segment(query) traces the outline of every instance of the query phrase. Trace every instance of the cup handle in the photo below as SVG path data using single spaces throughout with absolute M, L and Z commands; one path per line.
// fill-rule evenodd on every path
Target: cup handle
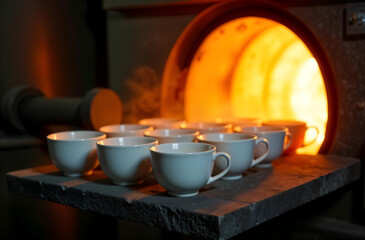
M 287 132 L 286 135 L 286 137 L 290 138 L 289 139 L 286 143 L 286 145 L 284 147 L 284 151 L 289 148 L 292 142 L 292 136 L 290 132 Z
M 319 131 L 317 127 L 313 126 L 309 126 L 306 128 L 306 132 L 308 129 L 314 129 L 316 131 L 316 135 L 312 140 L 307 143 L 304 144 L 303 142 L 302 147 L 308 146 L 309 145 L 313 143 L 317 140 L 319 133 Z
M 268 143 L 267 139 L 263 138 L 258 138 L 257 140 L 256 138 L 255 149 L 259 143 L 262 142 L 266 145 L 266 150 L 262 155 L 258 157 L 253 159 L 251 163 L 251 166 L 249 167 L 252 167 L 259 163 L 265 159 L 269 152 L 270 146 L 269 141 Z
M 229 155 L 227 153 L 223 152 L 216 152 L 218 153 L 214 153 L 213 157 L 213 161 L 215 161 L 217 157 L 222 156 L 227 160 L 228 165 L 222 172 L 218 174 L 213 177 L 211 176 L 208 181 L 207 184 L 209 184 L 217 180 L 225 175 L 229 170 L 231 166 L 231 159 Z

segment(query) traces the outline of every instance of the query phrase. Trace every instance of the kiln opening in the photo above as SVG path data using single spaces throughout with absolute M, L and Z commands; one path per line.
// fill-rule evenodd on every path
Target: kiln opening
M 326 92 L 321 72 L 315 59 L 306 46 L 294 33 L 284 26 L 268 19 L 255 17 L 242 17 L 228 22 L 218 27 L 207 36 L 198 49 L 191 63 L 187 76 L 185 92 L 185 118 L 189 121 L 215 121 L 220 119 L 257 118 L 264 120 L 281 120 L 285 119 L 305 121 L 308 125 L 317 127 L 320 133 L 315 144 L 297 150 L 301 153 L 317 153 L 324 138 L 327 121 L 327 101 Z M 306 135 L 307 141 L 313 139 L 317 133 L 308 131 Z
M 328 130 L 334 128 L 335 118 L 328 120 L 333 114 L 336 103 L 333 89 L 329 89 L 332 79 L 332 71 L 321 47 L 314 36 L 303 23 L 299 22 L 294 16 L 275 6 L 266 4 L 249 6 L 236 1 L 231 4 L 225 4 L 209 9 L 198 16 L 185 30 L 174 45 L 166 64 L 162 82 L 161 111 L 161 116 L 184 118 L 188 121 L 232 121 L 239 118 L 257 118 L 263 121 L 276 120 L 294 120 L 306 122 L 308 126 L 315 126 L 319 132 L 317 139 L 317 131 L 307 131 L 304 142 L 309 142 L 316 138 L 315 143 L 297 150 L 297 154 L 316 154 L 322 150 L 323 146 L 329 147 Z

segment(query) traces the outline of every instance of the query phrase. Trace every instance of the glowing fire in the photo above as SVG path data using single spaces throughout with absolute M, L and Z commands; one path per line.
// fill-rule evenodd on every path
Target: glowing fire
M 298 150 L 297 153 L 316 154 L 323 142 L 327 121 L 327 98 L 323 78 L 317 63 L 313 56 L 304 43 L 290 30 L 284 26 L 268 19 L 255 17 L 244 17 L 226 23 L 211 32 L 198 49 L 190 67 L 186 82 L 185 97 L 185 116 L 188 121 L 213 121 L 217 119 L 258 118 L 264 120 L 298 120 L 307 122 L 307 125 L 316 126 L 321 132 L 315 144 Z M 312 133 L 308 131 L 306 135 L 306 141 L 313 139 Z

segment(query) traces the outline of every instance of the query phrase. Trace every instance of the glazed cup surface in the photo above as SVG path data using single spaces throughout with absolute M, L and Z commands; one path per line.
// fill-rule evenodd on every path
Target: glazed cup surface
M 248 169 L 263 161 L 269 152 L 269 144 L 267 140 L 263 138 L 258 138 L 254 135 L 239 133 L 208 133 L 197 136 L 197 142 L 207 143 L 216 146 L 217 150 L 223 152 L 227 152 L 231 158 L 232 163 L 230 169 L 226 175 L 221 179 L 230 180 L 235 180 L 243 177 L 242 173 Z M 218 157 L 214 166 L 214 171 L 222 171 L 226 166 L 226 161 Z M 255 149 L 259 143 L 264 143 L 266 146 L 266 151 L 262 152 L 260 156 L 254 157 Z
M 319 133 L 319 129 L 313 126 L 307 126 L 307 123 L 302 121 L 282 120 L 276 120 L 274 121 L 269 121 L 263 122 L 264 127 L 265 126 L 278 126 L 287 127 L 292 136 L 292 143 L 290 147 L 284 151 L 284 154 L 294 154 L 297 149 L 300 148 L 307 146 L 313 143 L 317 140 Z M 316 133 L 312 139 L 308 142 L 304 143 L 305 136 L 307 132 L 309 129 L 313 129 Z
M 151 147 L 151 154 L 152 168 L 156 179 L 168 192 L 171 195 L 181 197 L 188 197 L 197 195 L 202 187 L 215 181 L 224 176 L 228 171 L 231 164 L 230 157 L 225 153 L 215 153 L 216 149 L 213 145 L 202 143 L 168 143 Z M 225 156 L 227 163 L 227 167 L 221 172 L 213 177 L 211 176 L 214 162 L 218 156 Z
M 185 123 L 185 121 L 180 119 L 174 118 L 145 118 L 147 119 L 142 119 L 138 121 L 139 124 L 144 125 L 152 126 L 155 129 L 168 129 L 166 128 L 172 129 L 170 128 L 176 129 L 180 128 L 181 124 Z
M 157 145 L 158 141 L 154 138 L 144 137 L 134 137 L 131 136 L 127 137 L 108 138 L 97 142 L 97 150 L 101 167 L 105 174 L 112 180 L 114 184 L 127 186 L 130 185 L 135 185 L 143 182 L 145 177 L 147 177 L 151 172 L 150 148 Z
M 223 123 L 230 124 L 233 126 L 231 127 L 240 126 L 261 126 L 262 124 L 262 120 L 258 118 L 230 118 L 226 119 L 222 118 L 224 119 L 217 119 L 216 122 L 219 123 Z
M 231 130 L 231 124 L 224 123 L 208 122 L 188 122 L 186 123 L 181 125 L 181 128 L 195 130 L 200 132 L 200 134 L 209 133 L 217 133 L 230 132 Z
M 148 137 L 152 137 L 158 139 L 160 145 L 161 144 L 167 143 L 188 142 L 194 142 L 199 133 L 198 131 L 190 129 L 156 129 L 154 130 L 145 132 L 144 136 Z
M 53 163 L 64 175 L 72 177 L 78 177 L 92 174 L 93 171 L 99 164 L 97 156 L 96 141 L 107 138 L 104 133 L 96 131 L 65 131 L 63 132 L 53 133 L 47 136 L 47 144 L 50 156 Z
M 256 166 L 260 167 L 271 167 L 273 161 L 281 156 L 284 150 L 286 150 L 291 144 L 292 140 L 291 135 L 286 127 L 272 126 L 253 126 L 249 127 L 245 126 L 241 127 L 239 126 L 234 128 L 234 132 L 241 132 L 247 134 L 251 134 L 255 135 L 260 138 L 264 138 L 268 140 L 270 147 L 269 153 L 265 159 L 261 163 Z M 255 152 L 255 158 L 262 154 L 265 150 L 265 146 L 259 144 Z
M 98 130 L 106 134 L 108 138 L 116 137 L 133 136 L 138 136 L 142 137 L 144 136 L 144 132 L 149 131 L 153 129 L 153 127 L 151 126 L 136 124 L 116 124 L 112 125 L 108 125 L 102 127 Z

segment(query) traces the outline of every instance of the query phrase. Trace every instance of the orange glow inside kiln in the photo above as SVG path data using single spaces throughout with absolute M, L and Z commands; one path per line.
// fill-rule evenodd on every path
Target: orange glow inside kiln
M 218 27 L 208 35 L 199 47 L 192 61 L 187 75 L 184 102 L 184 108 L 186 120 L 191 121 L 216 121 L 220 119 L 249 118 L 259 118 L 263 120 L 297 120 L 307 122 L 307 126 L 316 126 L 320 132 L 316 143 L 296 151 L 300 154 L 317 154 L 324 139 L 328 117 L 327 98 L 323 77 L 315 59 L 301 39 L 285 26 L 266 18 L 252 17 L 242 17 L 228 22 Z M 310 141 L 316 133 L 307 131 L 305 142 Z

